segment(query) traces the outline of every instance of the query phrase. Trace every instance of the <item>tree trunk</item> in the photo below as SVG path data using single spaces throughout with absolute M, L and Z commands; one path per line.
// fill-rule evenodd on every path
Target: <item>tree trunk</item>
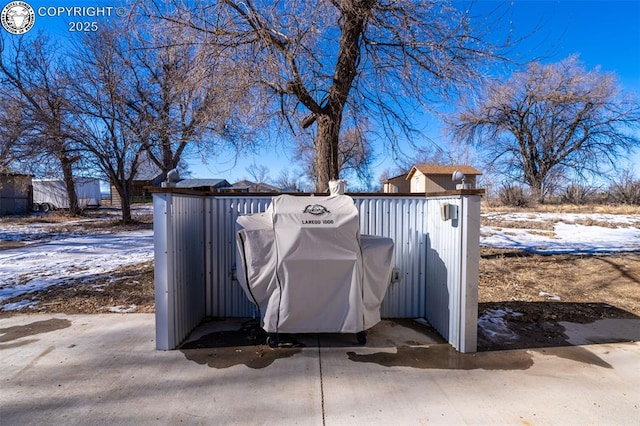
M 121 203 L 122 223 L 126 224 L 132 222 L 131 209 L 131 203 L 128 188 L 117 184 L 116 188 L 119 194 Z
M 543 180 L 541 178 L 537 178 L 532 180 L 530 184 L 531 196 L 537 204 L 543 204 L 544 202 Z
M 59 153 L 61 154 L 58 156 L 63 174 L 63 179 L 66 189 L 67 195 L 69 202 L 69 212 L 74 215 L 80 214 L 81 210 L 79 206 L 75 183 L 73 177 L 73 172 L 72 168 L 73 160 L 68 157 L 63 153 Z
M 131 205 L 130 198 L 128 194 L 124 195 L 126 196 L 121 196 L 122 221 L 125 225 L 132 222 L 131 209 Z
M 316 187 L 316 192 L 327 192 L 329 189 L 329 181 L 339 179 L 338 145 L 341 122 L 341 114 L 333 114 L 336 116 L 324 115 L 319 116 L 317 120 L 317 134 L 315 138 L 315 145 L 317 154 L 316 161 L 317 180 Z

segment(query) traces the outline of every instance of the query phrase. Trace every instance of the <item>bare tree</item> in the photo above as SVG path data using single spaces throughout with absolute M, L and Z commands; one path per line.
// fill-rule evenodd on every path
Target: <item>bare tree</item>
M 271 184 L 270 171 L 267 166 L 260 164 L 255 164 L 255 163 L 251 166 L 246 168 L 246 171 L 250 176 L 253 180 L 254 183 L 261 184 Z
M 619 175 L 611 179 L 611 183 L 608 190 L 609 199 L 615 203 L 619 203 L 633 205 L 640 205 L 640 178 L 635 176 L 632 170 L 628 169 L 624 169 L 617 174 Z
M 452 119 L 453 129 L 457 136 L 476 143 L 494 167 L 515 179 L 521 179 L 529 185 L 536 201 L 543 202 L 546 194 L 555 188 L 557 178 L 571 172 L 579 174 L 600 173 L 605 167 L 614 165 L 621 154 L 629 152 L 640 145 L 640 139 L 630 131 L 640 125 L 640 104 L 633 98 L 622 95 L 614 75 L 600 72 L 597 68 L 588 72 L 576 57 L 572 56 L 558 63 L 547 65 L 533 63 L 524 71 L 515 74 L 506 81 L 488 83 L 483 94 L 473 105 L 465 106 Z
M 23 120 L 23 115 L 18 103 L 14 101 L 6 91 L 9 87 L 3 84 L 0 88 L 0 126 L 3 130 L 0 134 L 0 173 L 12 171 L 20 161 L 25 158 L 22 154 L 25 150 L 24 148 L 26 144 L 21 144 L 28 131 Z
M 74 180 L 74 165 L 79 159 L 78 152 L 73 142 L 73 119 L 69 113 L 66 86 L 61 68 L 63 62 L 45 36 L 40 35 L 35 39 L 27 39 L 22 37 L 12 38 L 12 43 L 8 46 L 1 39 L 0 76 L 3 81 L 4 95 L 8 97 L 13 107 L 21 109 L 23 128 L 14 129 L 14 134 L 29 130 L 29 137 L 21 140 L 24 149 L 28 140 L 30 150 L 35 153 L 51 155 L 57 160 L 67 191 L 70 213 L 75 214 L 80 213 Z
M 152 130 L 136 112 L 136 108 L 130 106 L 130 92 L 135 89 L 136 76 L 127 55 L 127 30 L 120 30 L 114 27 L 104 28 L 100 32 L 84 37 L 82 46 L 77 46 L 78 57 L 68 72 L 74 112 L 78 124 L 77 143 L 82 146 L 89 159 L 101 170 L 118 192 L 122 210 L 122 221 L 126 223 L 131 221 L 131 191 L 145 147 L 145 143 L 150 139 Z
M 283 192 L 306 192 L 311 191 L 313 187 L 306 181 L 305 173 L 300 170 L 295 170 L 283 169 L 280 174 L 276 180 L 276 185 L 281 188 Z
M 470 15 L 443 1 L 379 0 L 322 0 L 314 2 L 294 1 L 284 2 L 219 0 L 185 9 L 180 7 L 181 2 L 173 2 L 187 19 L 180 21 L 185 25 L 208 34 L 226 34 L 225 43 L 238 49 L 238 60 L 253 63 L 261 73 L 258 81 L 275 107 L 294 130 L 294 121 L 304 128 L 316 125 L 314 145 L 316 153 L 317 190 L 326 192 L 329 180 L 340 178 L 339 136 L 347 111 L 354 117 L 374 117 L 391 144 L 397 143 L 399 134 L 412 134 L 411 115 L 417 109 L 422 109 L 454 87 L 471 84 L 481 75 L 480 62 L 496 56 L 493 46 L 481 39 L 480 33 L 473 28 Z M 220 30 L 220 23 L 227 25 L 231 22 L 235 31 Z
M 151 22 L 139 10 L 140 14 L 130 19 L 137 19 L 136 30 L 122 34 L 120 55 L 124 58 L 133 78 L 130 89 L 125 95 L 128 106 L 139 120 L 140 124 L 148 128 L 149 138 L 143 141 L 149 158 L 163 173 L 175 168 L 187 153 L 200 151 L 210 154 L 221 147 L 215 140 L 222 140 L 227 143 L 240 145 L 246 140 L 249 126 L 245 125 L 248 118 L 256 114 L 250 103 L 241 102 L 247 93 L 245 80 L 246 76 L 230 59 L 228 49 L 203 39 L 187 27 L 166 20 Z
M 244 96 L 241 85 L 234 85 L 242 78 L 242 73 L 232 73 L 229 59 L 211 49 L 203 49 L 201 43 L 184 26 L 177 26 L 168 21 L 152 22 L 140 15 L 132 15 L 130 19 L 137 19 L 134 31 L 106 25 L 98 33 L 87 35 L 77 49 L 78 55 L 75 68 L 70 70 L 70 76 L 75 76 L 73 86 L 76 97 L 74 104 L 77 112 L 83 119 L 85 136 L 78 141 L 93 155 L 99 168 L 107 175 L 118 191 L 122 204 L 124 221 L 130 221 L 130 199 L 131 187 L 143 158 L 153 162 L 160 172 L 166 172 L 179 166 L 186 155 L 201 150 L 213 150 L 221 145 L 218 141 L 230 142 L 243 141 L 239 135 L 244 120 L 233 120 L 233 116 L 248 115 L 237 98 Z

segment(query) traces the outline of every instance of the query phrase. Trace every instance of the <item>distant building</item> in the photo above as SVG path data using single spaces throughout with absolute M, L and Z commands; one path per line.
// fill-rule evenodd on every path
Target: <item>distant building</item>
M 159 187 L 164 180 L 165 180 L 166 174 L 147 170 L 146 172 L 138 173 L 132 182 L 131 185 L 129 198 L 131 203 L 140 202 L 146 202 L 151 201 L 152 197 L 150 193 L 146 188 L 151 187 Z M 119 207 L 121 203 L 120 197 L 114 184 L 110 184 L 110 194 L 108 199 L 103 199 L 104 204 Z
M 179 180 L 175 183 L 175 187 L 180 188 L 187 188 L 197 190 L 205 191 L 209 191 L 213 192 L 227 189 L 231 187 L 230 183 L 224 179 L 216 179 L 214 178 L 196 179 L 187 178 Z
M 233 184 L 228 190 L 235 192 L 257 192 L 274 193 L 278 193 L 282 192 L 280 188 L 264 183 L 257 183 L 247 180 L 243 180 Z
M 425 164 L 421 165 L 414 165 L 408 174 L 406 179 L 410 182 L 410 192 L 415 193 L 434 193 L 452 190 L 455 190 L 457 182 L 452 181 L 452 173 L 457 170 L 461 172 L 466 176 L 465 183 L 469 184 L 472 189 L 476 189 L 477 176 L 482 175 L 480 171 L 468 165 L 434 165 Z
M 147 168 L 136 175 L 136 179 L 132 181 L 130 200 L 132 202 L 148 202 L 152 200 L 152 196 L 149 190 L 150 187 L 161 187 L 167 178 L 167 173 L 160 173 L 152 168 Z M 173 187 L 180 188 L 215 192 L 229 189 L 231 185 L 226 179 L 212 178 L 195 179 L 189 178 L 179 179 L 174 182 Z M 112 183 L 111 188 L 111 205 L 116 206 L 120 206 L 120 198 L 114 185 Z
M 0 216 L 6 215 L 25 214 L 30 213 L 33 208 L 33 196 L 32 175 L 12 173 L 0 173 Z
M 394 177 L 388 179 L 383 182 L 383 193 L 410 193 L 410 182 L 407 178 L 408 174 L 407 173 Z

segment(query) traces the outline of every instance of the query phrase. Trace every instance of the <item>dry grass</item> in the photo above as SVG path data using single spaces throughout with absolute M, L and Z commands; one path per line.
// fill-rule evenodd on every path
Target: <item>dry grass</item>
M 528 229 L 550 231 L 554 230 L 554 221 L 541 221 L 513 220 L 513 221 L 501 219 L 490 219 L 482 216 L 481 221 L 482 226 L 490 226 L 496 228 Z
M 36 214 L 25 216 L 12 216 L 0 217 L 0 223 L 19 225 L 50 223 L 62 223 L 82 218 L 82 216 L 73 216 L 63 211 L 57 211 L 55 212 L 51 212 L 44 214 Z
M 482 248 L 480 265 L 479 302 L 518 301 L 536 302 L 553 301 L 584 303 L 605 303 L 640 316 L 640 253 L 598 256 L 558 255 L 536 255 L 514 250 L 505 250 Z
M 519 207 L 499 206 L 491 205 L 484 200 L 481 206 L 482 212 L 511 212 L 552 213 L 588 213 L 611 214 L 640 214 L 640 206 L 632 205 L 587 204 L 585 205 L 561 204 L 540 204 L 530 207 Z

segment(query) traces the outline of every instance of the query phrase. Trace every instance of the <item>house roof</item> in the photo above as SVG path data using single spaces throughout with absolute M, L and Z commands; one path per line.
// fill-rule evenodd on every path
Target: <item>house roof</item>
M 408 174 L 406 173 L 393 177 L 391 177 L 385 180 L 383 183 L 392 183 L 393 181 L 402 180 L 406 180 Z
M 269 184 L 265 183 L 256 183 L 245 179 L 235 183 L 231 186 L 238 189 L 246 189 L 251 191 L 262 192 L 280 192 L 281 189 Z
M 482 173 L 473 167 L 468 165 L 445 165 L 425 164 L 420 165 L 414 165 L 407 176 L 407 179 L 411 179 L 414 174 L 418 171 L 425 175 L 450 175 L 457 170 L 469 176 L 474 175 L 482 175 Z
M 220 188 L 224 187 L 228 187 L 231 185 L 224 179 L 183 179 L 175 183 L 176 187 L 185 188 L 207 187 Z

